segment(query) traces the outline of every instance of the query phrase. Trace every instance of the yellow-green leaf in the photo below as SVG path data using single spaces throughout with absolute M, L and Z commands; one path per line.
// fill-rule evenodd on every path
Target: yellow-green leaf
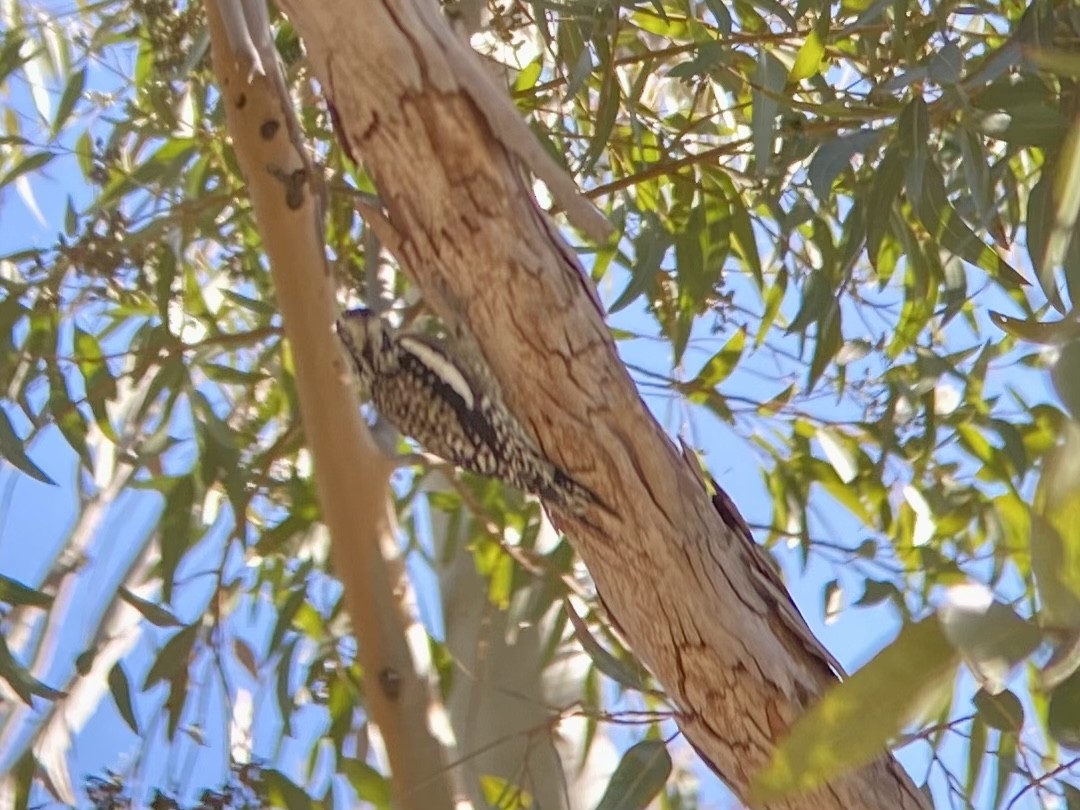
M 846 772 L 876 758 L 905 726 L 929 714 L 939 703 L 944 691 L 951 686 L 959 658 L 935 617 L 903 627 L 897 639 L 849 679 L 831 690 L 793 726 L 789 735 L 774 752 L 769 764 L 752 779 L 751 795 L 754 803 L 772 803 L 796 792 L 815 789 Z

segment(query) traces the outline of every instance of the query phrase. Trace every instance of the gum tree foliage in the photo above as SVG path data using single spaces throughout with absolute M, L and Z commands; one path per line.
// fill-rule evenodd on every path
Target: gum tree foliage
M 1080 239 L 1073 239 L 1080 202 L 1080 11 L 1072 3 L 753 0 L 542 1 L 489 4 L 473 41 L 540 137 L 620 230 L 611 245 L 580 244 L 637 380 L 673 430 L 701 449 L 718 422 L 730 425 L 758 463 L 766 499 L 746 512 L 761 541 L 833 567 L 816 610 L 830 615 L 886 601 L 904 622 L 897 640 L 811 713 L 760 780 L 763 796 L 819 781 L 893 743 L 921 749 L 938 803 L 993 807 L 1055 796 L 1080 808 L 1073 767 L 1080 742 L 1080 543 L 1077 409 L 1080 332 L 1071 311 L 1080 277 Z M 388 791 L 363 738 L 363 700 L 347 621 L 327 562 L 292 376 L 242 179 L 226 141 L 201 7 L 158 0 L 59 7 L 4 0 L 0 68 L 4 97 L 0 182 L 4 208 L 47 221 L 55 237 L 32 241 L 5 229 L 0 266 L 0 448 L 15 511 L 58 481 L 78 514 L 62 554 L 38 559 L 38 579 L 0 578 L 4 616 L 0 674 L 6 683 L 0 742 L 16 797 L 43 796 L 44 755 L 13 736 L 19 701 L 37 706 L 32 736 L 57 740 L 47 720 L 60 694 L 87 687 L 102 710 L 147 744 L 84 784 L 83 801 L 150 801 L 152 760 L 170 796 L 227 795 L 230 783 L 289 807 L 328 804 L 327 788 L 386 807 Z M 700 798 L 667 758 L 665 706 L 589 601 L 566 542 L 538 552 L 539 508 L 493 483 L 466 478 L 434 496 L 420 491 L 418 475 L 398 477 L 402 537 L 417 568 L 436 567 L 422 514 L 439 511 L 486 581 L 489 606 L 523 622 L 554 614 L 547 657 L 583 644 L 592 662 L 584 704 L 590 738 L 613 718 L 633 719 L 633 746 L 609 785 L 609 806 L 695 807 Z M 287 19 L 274 18 L 275 37 L 308 139 L 328 181 L 327 237 L 344 300 L 368 289 L 378 257 L 354 203 L 372 184 L 335 143 L 330 116 Z M 268 759 L 257 780 L 239 781 L 225 730 L 243 689 L 272 721 L 257 727 L 255 750 Z M 66 658 L 47 642 L 80 599 L 109 583 L 108 599 L 90 611 L 87 638 Z M 524 806 L 529 788 L 493 778 L 485 789 L 498 807 Z M 455 669 L 436 631 L 428 639 L 444 694 Z M 102 537 L 118 498 L 147 517 Z M 111 579 L 94 564 L 110 545 L 128 567 Z M 307 764 L 289 778 L 274 765 L 299 748 Z M 405 277 L 393 274 L 393 300 L 415 303 Z M 465 28 L 479 9 L 464 4 L 444 9 Z M 514 595 L 539 582 L 525 607 Z M 193 763 L 216 762 L 212 780 Z

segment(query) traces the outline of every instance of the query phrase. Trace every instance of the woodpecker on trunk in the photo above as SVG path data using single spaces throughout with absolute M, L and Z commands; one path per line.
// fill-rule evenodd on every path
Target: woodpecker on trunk
M 337 333 L 350 357 L 362 397 L 371 401 L 378 412 L 403 434 L 417 441 L 425 450 L 469 472 L 493 478 L 536 496 L 553 506 L 579 516 L 598 500 L 592 493 L 543 456 L 520 423 L 504 404 L 493 377 L 478 360 L 469 362 L 457 357 L 449 345 L 424 335 L 398 331 L 376 313 L 364 308 L 345 312 L 337 321 Z

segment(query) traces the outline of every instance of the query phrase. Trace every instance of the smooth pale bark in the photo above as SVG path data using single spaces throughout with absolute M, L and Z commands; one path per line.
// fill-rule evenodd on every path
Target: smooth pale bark
M 478 572 L 466 531 L 441 510 L 433 509 L 429 518 L 435 553 L 447 648 L 453 657 L 455 668 L 446 704 L 457 741 L 462 780 L 476 808 L 488 806 L 482 794 L 481 776 L 496 776 L 529 792 L 536 806 L 550 810 L 586 810 L 597 805 L 619 758 L 603 726 L 597 729 L 586 752 L 586 718 L 566 715 L 561 709 L 584 703 L 589 662 L 584 651 L 560 644 L 554 661 L 544 660 L 553 633 L 561 630 L 552 620 L 559 602 L 538 621 L 518 626 L 514 610 L 498 610 L 489 599 L 489 580 Z M 515 604 L 526 604 L 547 585 L 540 579 L 514 591 Z M 559 538 L 549 523 L 544 525 L 537 540 L 537 550 L 553 547 Z M 422 488 L 430 493 L 448 486 L 440 471 L 427 475 Z
M 465 43 L 455 37 L 431 0 L 370 0 L 361 4 L 312 0 L 281 0 L 302 38 L 315 73 L 336 110 L 347 145 L 376 178 L 389 220 L 385 243 L 413 276 L 430 304 L 454 328 L 471 331 L 516 413 L 532 430 L 546 453 L 615 508 L 615 516 L 595 511 L 586 522 L 562 519 L 608 607 L 638 655 L 650 667 L 681 711 L 680 725 L 693 745 L 741 797 L 747 797 L 749 780 L 790 725 L 834 679 L 821 650 L 752 546 L 724 524 L 702 485 L 649 414 L 623 365 L 571 253 L 538 209 L 518 161 L 534 161 L 505 93 L 494 87 Z M 788 808 L 924 808 L 928 802 L 893 758 L 885 753 L 875 762 L 817 792 L 773 805 Z M 560 190 L 556 202 L 586 223 Z
M 337 309 L 323 242 L 321 181 L 308 161 L 265 22 L 265 6 L 260 2 L 207 2 L 215 74 L 219 79 L 230 137 L 244 175 L 270 266 L 285 333 L 292 352 L 305 435 L 314 460 L 315 478 L 324 520 L 331 533 L 334 570 L 344 587 L 344 598 L 358 641 L 358 658 L 363 668 L 365 710 L 381 733 L 391 768 L 395 806 L 404 810 L 447 810 L 454 806 L 445 754 L 429 730 L 427 720 L 433 699 L 427 683 L 417 674 L 406 639 L 407 606 L 403 604 L 400 566 L 386 564 L 385 551 L 395 545 L 388 495 L 389 460 L 376 448 L 360 417 L 355 394 L 349 389 L 343 355 L 332 329 Z

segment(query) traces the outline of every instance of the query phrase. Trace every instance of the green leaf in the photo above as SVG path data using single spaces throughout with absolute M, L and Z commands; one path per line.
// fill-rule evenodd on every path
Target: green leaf
M 1046 455 L 1035 495 L 1031 542 L 1031 566 L 1042 606 L 1042 623 L 1048 627 L 1080 629 L 1080 426 L 1070 420 L 1061 425 L 1059 443 Z
M 632 269 L 631 281 L 609 308 L 609 313 L 614 314 L 631 303 L 651 286 L 655 281 L 665 254 L 671 244 L 670 237 L 655 218 L 650 216 L 635 241 L 636 260 Z
M 81 97 L 85 87 L 87 71 L 85 67 L 70 76 L 61 96 L 53 123 L 52 130 L 52 137 L 56 137 L 63 128 L 74 109 L 75 105 Z
M 991 321 L 1000 328 L 1014 336 L 1035 343 L 1046 345 L 1059 345 L 1080 338 L 1080 322 L 1070 318 L 1053 322 L 1042 322 L 1018 319 L 995 311 L 989 311 L 989 316 Z
M 109 419 L 106 402 L 116 397 L 116 382 L 110 370 L 99 342 L 96 337 L 76 326 L 74 332 L 74 347 L 76 364 L 85 381 L 86 398 L 89 403 L 96 422 L 103 434 L 113 442 L 119 441 Z
M 1051 695 L 1047 715 L 1047 729 L 1051 738 L 1061 745 L 1074 751 L 1080 750 L 1080 672 L 1077 672 L 1058 685 Z
M 789 82 L 797 82 L 815 75 L 820 72 L 825 52 L 825 41 L 816 29 L 810 32 L 804 40 L 799 50 L 788 77 Z
M 1075 238 L 1077 220 L 1080 213 L 1080 117 L 1077 117 L 1067 135 L 1060 153 L 1050 168 L 1053 170 L 1052 191 L 1052 219 L 1040 263 L 1044 273 L 1040 273 L 1041 282 L 1045 277 L 1044 288 L 1051 303 L 1064 313 L 1064 308 L 1056 294 L 1056 286 L 1052 292 L 1046 288 L 1054 284 L 1053 271 L 1064 265 L 1071 240 Z
M 27 750 L 20 758 L 10 773 L 12 781 L 13 795 L 12 799 L 13 803 L 12 810 L 30 810 L 30 798 L 33 791 L 34 779 L 39 765 L 33 753 L 33 748 L 28 746 Z
M 176 673 L 169 681 L 169 688 L 165 703 L 166 717 L 167 721 L 166 728 L 167 740 L 172 741 L 175 737 L 187 700 L 189 693 L 188 671 L 186 667 Z
M 705 0 L 707 8 L 711 11 L 715 19 L 718 31 L 726 37 L 731 35 L 733 28 L 733 20 L 731 14 L 723 0 Z
M 1000 808 L 1007 794 L 1008 785 L 1015 771 L 1015 764 L 1017 749 L 1018 735 L 1011 733 L 1002 733 L 999 738 L 997 756 L 995 760 L 997 768 L 994 783 L 994 794 L 990 805 L 993 810 Z
M 938 611 L 939 620 L 946 636 L 985 689 L 995 693 L 1002 690 L 1007 677 L 1012 668 L 1027 658 L 1041 644 L 1041 634 L 1036 626 L 1020 618 L 1009 606 L 993 600 L 992 592 L 984 586 L 975 584 L 963 584 L 949 588 Z
M 0 573 L 0 600 L 10 605 L 20 605 L 46 608 L 53 603 L 54 596 L 29 587 L 18 581 Z
M 939 245 L 957 256 L 982 269 L 1007 287 L 1018 287 L 1028 283 L 1013 267 L 980 239 L 963 220 L 948 199 L 942 175 L 933 160 L 928 159 L 923 162 L 923 171 L 917 187 L 913 188 L 912 171 L 908 172 L 908 191 L 914 202 L 915 211 L 923 225 Z
M 519 71 L 512 86 L 512 91 L 515 95 L 520 94 L 534 87 L 541 76 L 542 68 L 542 59 L 536 58 Z
M 565 608 L 576 638 L 597 668 L 604 674 L 625 688 L 641 692 L 648 692 L 648 675 L 631 659 L 621 660 L 610 653 L 595 639 L 584 620 L 576 612 L 570 602 L 566 600 Z
M 708 236 L 705 206 L 700 204 L 692 205 L 691 209 L 684 225 L 676 236 L 674 242 L 677 274 L 680 290 L 680 298 L 684 298 L 693 311 L 704 304 L 714 292 L 715 287 L 720 275 L 720 266 L 706 262 Z
M 746 338 L 745 330 L 741 328 L 736 331 L 722 348 L 707 361 L 689 386 L 691 390 L 695 389 L 709 391 L 714 389 L 729 376 L 736 367 L 742 355 L 745 346 Z
M 1024 58 L 1040 69 L 1065 77 L 1076 79 L 1080 79 L 1080 54 L 1072 50 L 1058 49 L 1050 47 L 1025 47 L 1023 50 Z
M 0 455 L 20 471 L 41 482 L 52 485 L 57 484 L 30 459 L 25 450 L 22 442 L 18 437 L 10 420 L 5 410 L 0 406 Z
M 837 176 L 851 165 L 850 161 L 856 154 L 865 153 L 872 149 L 881 137 L 881 133 L 868 130 L 845 136 L 841 136 L 825 142 L 817 149 L 807 169 L 807 174 L 814 193 L 821 201 L 826 202 L 831 196 L 832 186 Z
M 0 675 L 27 705 L 34 709 L 33 698 L 36 695 L 52 701 L 63 697 L 65 693 L 50 687 L 35 678 L 11 653 L 4 636 L 0 633 Z
M 959 81 L 963 71 L 965 61 L 963 52 L 953 39 L 948 39 L 934 54 L 929 61 L 927 75 L 931 80 L 940 84 L 954 84 Z
M 273 653 L 281 642 L 304 602 L 306 597 L 306 590 L 302 585 L 291 590 L 284 602 L 279 608 L 277 618 L 268 649 L 268 652 Z
M 959 660 L 936 618 L 929 618 L 903 628 L 896 640 L 850 678 L 832 689 L 794 724 L 788 736 L 774 752 L 769 764 L 751 780 L 751 797 L 761 803 L 779 802 L 797 791 L 813 790 L 846 772 L 880 756 L 889 742 L 908 724 L 930 714 L 952 683 Z
M 990 172 L 987 152 L 979 135 L 968 128 L 960 132 L 960 145 L 963 158 L 962 167 L 972 199 L 979 214 L 979 225 L 983 227 L 987 226 L 995 214 L 994 202 L 992 198 Z
M 593 132 L 587 152 L 578 171 L 584 174 L 590 172 L 598 160 L 605 152 L 621 106 L 621 91 L 615 70 L 607 70 L 605 74 L 595 115 Z
M 87 442 L 89 431 L 83 415 L 71 399 L 66 379 L 55 362 L 47 362 L 46 371 L 49 387 L 49 410 L 56 425 L 67 442 L 78 455 L 83 466 L 88 470 L 93 470 L 93 462 Z
M 193 543 L 194 522 L 193 517 L 195 486 L 193 475 L 189 474 L 176 478 L 162 479 L 166 487 L 166 497 L 159 524 L 161 542 L 162 596 L 165 602 L 171 603 L 175 572 L 183 556 Z
M 597 804 L 595 810 L 644 810 L 663 790 L 672 771 L 672 762 L 665 743 L 658 740 L 645 740 L 634 745 L 625 752 L 609 782 L 601 801 Z
M 571 70 L 565 93 L 564 100 L 568 100 L 574 97 L 582 88 L 594 69 L 591 52 L 588 47 L 583 47 L 579 53 L 574 66 Z
M 282 649 L 277 669 L 277 676 L 275 686 L 275 699 L 277 708 L 283 724 L 283 733 L 292 736 L 292 718 L 295 706 L 289 691 L 289 678 L 293 654 L 299 641 L 299 637 L 295 637 L 286 643 Z M 272 653 L 276 648 L 270 647 Z
M 964 786 L 964 793 L 970 802 L 974 797 L 974 792 L 979 780 L 986 754 L 988 731 L 987 723 L 978 715 L 972 721 L 967 754 L 967 768 Z
M 753 277 L 759 291 L 765 290 L 765 283 L 760 259 L 749 213 L 741 196 L 736 193 L 729 198 L 730 204 L 730 228 L 729 237 L 732 245 Z
M 279 771 L 272 769 L 267 769 L 262 772 L 267 797 L 270 806 L 277 808 L 286 808 L 286 810 L 314 810 L 315 806 L 310 796 L 300 787 Z
M 1080 419 L 1080 340 L 1073 340 L 1066 344 L 1062 349 L 1052 368 L 1051 373 L 1054 389 L 1075 420 Z M 1077 328 L 1080 328 L 1080 323 L 1076 323 Z
M 198 635 L 199 625 L 194 624 L 184 628 L 172 636 L 161 649 L 147 673 L 145 677 L 142 689 L 147 690 L 155 684 L 162 681 L 176 682 L 179 676 L 186 674 L 192 650 Z
M 1008 690 L 1003 691 L 997 694 L 992 694 L 984 689 L 980 689 L 973 698 L 973 702 L 978 710 L 977 720 L 991 728 L 1019 733 L 1023 729 L 1024 717 L 1023 705 L 1014 693 Z
M 2 48 L 0 48 L 0 83 L 4 82 L 12 72 L 27 61 L 31 56 L 21 57 L 22 46 L 27 41 L 24 30 L 12 29 L 5 33 Z
M 765 308 L 758 329 L 754 344 L 755 348 L 760 347 L 768 336 L 771 328 L 776 319 L 787 291 L 787 285 L 789 276 L 785 268 L 781 268 L 776 275 L 776 282 L 768 288 L 764 295 Z
M 1059 143 L 1069 124 L 1060 110 L 1048 105 L 1041 101 L 1034 101 L 1029 103 L 1018 103 L 1006 109 L 993 110 L 975 114 L 972 120 L 973 127 L 982 134 L 1015 146 L 1030 146 L 1048 148 L 1053 148 Z
M 758 177 L 763 177 L 771 166 L 775 139 L 776 118 L 780 108 L 777 98 L 783 91 L 787 73 L 782 63 L 763 46 L 757 56 L 757 68 L 753 77 L 751 124 L 755 170 Z
M 488 774 L 480 776 L 480 785 L 487 807 L 491 810 L 531 810 L 534 805 L 533 797 L 519 785 L 506 779 Z
M 35 171 L 42 168 L 50 162 L 56 156 L 53 152 L 42 151 L 30 155 L 26 157 L 0 178 L 0 189 L 4 188 L 12 183 L 22 175 Z
M 816 431 L 815 436 L 830 464 L 843 484 L 848 485 L 857 477 L 859 469 L 856 454 L 851 448 L 838 428 L 830 427 L 821 427 Z
M 392 806 L 392 792 L 388 779 L 365 762 L 351 758 L 344 758 L 341 762 L 341 769 L 360 801 L 370 803 L 378 810 L 389 810 Z
M 109 688 L 121 716 L 134 733 L 138 735 L 139 731 L 138 723 L 131 697 L 130 683 L 127 675 L 121 663 L 117 662 L 112 668 L 108 676 Z
M 126 588 L 121 586 L 118 592 L 121 598 L 136 609 L 149 621 L 157 627 L 169 627 L 182 626 L 183 623 L 170 612 L 159 605 L 141 598 Z
M 843 344 L 843 337 L 839 304 L 833 301 L 819 323 L 814 346 L 814 351 L 810 366 L 807 391 L 811 391 Z

